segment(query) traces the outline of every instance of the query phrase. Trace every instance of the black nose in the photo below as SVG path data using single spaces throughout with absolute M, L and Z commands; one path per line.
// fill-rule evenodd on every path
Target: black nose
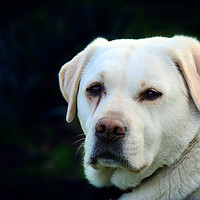
M 114 142 L 124 137 L 125 133 L 125 129 L 126 129 L 123 123 L 123 122 L 118 119 L 114 118 L 110 118 L 104 117 L 106 118 L 101 118 L 97 123 L 95 127 L 95 134 L 102 142 L 107 143 Z

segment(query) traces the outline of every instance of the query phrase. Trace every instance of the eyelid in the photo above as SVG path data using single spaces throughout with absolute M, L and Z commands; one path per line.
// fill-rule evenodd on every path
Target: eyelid
M 160 90 L 152 87 L 148 87 L 150 88 L 146 88 L 142 90 L 139 94 L 139 95 L 145 93 L 147 91 L 153 91 L 158 93 L 162 93 Z
M 93 82 L 85 89 L 88 90 L 92 87 L 97 85 L 101 86 L 104 85 L 100 82 Z
M 86 89 L 86 92 L 91 96 L 95 96 L 93 97 L 98 96 L 102 95 L 103 90 L 104 92 L 104 87 L 102 83 L 98 82 L 94 82 L 90 84 Z M 94 86 L 99 86 L 99 90 L 101 90 L 99 92 L 97 91 L 98 92 L 92 91 L 93 87 L 96 87 Z
M 154 88 L 148 88 L 140 92 L 137 98 L 140 102 L 145 101 L 153 101 L 158 99 L 164 94 L 158 90 Z M 144 97 L 146 96 L 144 95 L 149 95 L 147 93 L 151 91 L 153 92 L 158 96 L 154 96 L 154 98 L 152 95 L 152 100 L 150 97 L 149 99 Z

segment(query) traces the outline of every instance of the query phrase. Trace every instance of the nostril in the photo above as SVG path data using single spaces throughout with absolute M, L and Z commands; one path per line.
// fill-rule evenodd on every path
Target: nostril
M 113 132 L 115 135 L 118 135 L 118 127 L 114 127 Z
M 99 133 L 104 133 L 106 130 L 106 128 L 104 124 L 103 124 L 96 126 L 96 132 Z
M 115 126 L 113 132 L 115 135 L 123 135 L 125 132 L 125 127 L 123 126 Z

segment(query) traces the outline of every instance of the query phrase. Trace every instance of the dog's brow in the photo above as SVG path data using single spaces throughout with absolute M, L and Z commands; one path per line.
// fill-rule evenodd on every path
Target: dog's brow
M 104 72 L 102 72 L 98 75 L 103 79 L 104 79 Z
M 142 81 L 141 84 L 140 84 L 142 88 L 144 88 L 146 84 L 146 82 L 144 81 Z

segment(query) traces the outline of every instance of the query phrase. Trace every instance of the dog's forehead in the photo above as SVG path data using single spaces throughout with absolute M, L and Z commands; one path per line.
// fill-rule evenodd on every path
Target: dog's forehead
M 126 45 L 110 46 L 108 45 L 97 50 L 97 51 L 91 59 L 85 68 L 83 74 L 86 74 L 87 79 L 94 79 L 98 77 L 103 78 L 101 77 L 108 76 L 109 78 L 114 77 L 122 77 L 127 77 L 132 76 L 128 79 L 133 79 L 134 77 L 137 79 L 141 77 L 148 79 L 154 76 L 160 76 L 166 73 L 171 70 L 169 66 L 172 62 L 167 54 L 165 50 L 161 45 L 148 44 L 140 46 Z

